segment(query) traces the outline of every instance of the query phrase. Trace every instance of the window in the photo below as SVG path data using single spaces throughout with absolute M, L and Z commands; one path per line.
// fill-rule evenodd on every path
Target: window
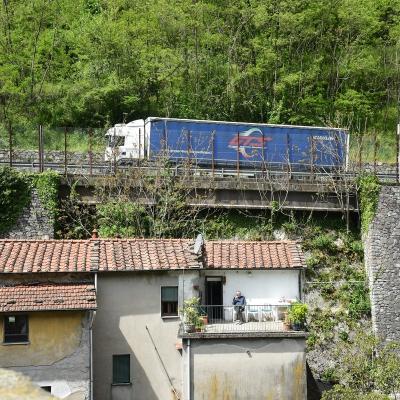
M 123 384 L 130 383 L 130 357 L 129 353 L 124 355 L 113 355 L 113 384 Z
M 124 146 L 125 144 L 125 136 L 123 136 L 109 135 L 108 142 L 109 147 L 113 147 Z
M 161 288 L 161 316 L 178 316 L 178 286 L 166 286 Z
M 28 315 L 9 315 L 4 317 L 4 343 L 19 343 L 28 342 Z
M 47 392 L 51 393 L 51 386 L 41 386 L 41 389 Z

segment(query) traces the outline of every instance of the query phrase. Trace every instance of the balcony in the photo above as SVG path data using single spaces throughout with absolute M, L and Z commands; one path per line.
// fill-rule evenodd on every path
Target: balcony
M 294 334 L 304 336 L 304 329 L 298 329 L 294 330 L 287 321 L 286 316 L 291 306 L 291 304 L 280 304 L 269 305 L 250 305 L 240 306 L 209 305 L 198 306 L 193 314 L 194 318 L 183 315 L 179 336 L 186 337 L 208 337 L 229 334 L 237 335 L 246 334 L 251 334 L 254 336 L 263 335 L 267 333 L 279 333 L 285 336 Z M 295 326 L 294 328 L 300 328 Z

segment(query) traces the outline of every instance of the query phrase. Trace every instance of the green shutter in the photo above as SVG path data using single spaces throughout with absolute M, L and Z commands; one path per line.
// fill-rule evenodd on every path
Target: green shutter
M 130 383 L 130 355 L 128 354 L 126 355 L 113 355 L 113 383 L 115 384 L 126 383 Z

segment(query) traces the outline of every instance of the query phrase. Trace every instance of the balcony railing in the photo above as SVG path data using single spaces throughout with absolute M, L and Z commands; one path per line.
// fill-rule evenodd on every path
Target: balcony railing
M 182 327 L 182 332 L 189 333 L 197 332 L 210 333 L 229 333 L 252 332 L 281 332 L 293 330 L 287 322 L 286 314 L 291 306 L 288 304 L 277 304 L 273 305 L 254 305 L 236 306 L 214 305 L 205 305 L 197 307 L 197 312 L 191 313 L 196 318 L 189 318 L 183 314 L 182 318 L 183 322 Z

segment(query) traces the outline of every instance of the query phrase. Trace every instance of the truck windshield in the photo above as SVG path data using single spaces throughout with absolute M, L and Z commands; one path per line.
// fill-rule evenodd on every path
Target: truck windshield
M 113 147 L 124 146 L 125 142 L 125 136 L 121 136 L 109 135 L 108 138 L 108 145 L 109 147 Z

